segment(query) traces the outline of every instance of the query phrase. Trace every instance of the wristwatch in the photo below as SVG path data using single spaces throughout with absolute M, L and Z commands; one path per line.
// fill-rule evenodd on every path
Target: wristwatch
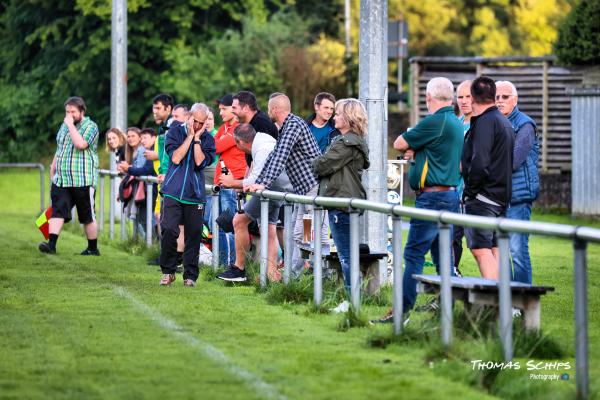
M 195 139 L 192 143 L 194 146 L 196 144 L 201 145 L 201 141 L 197 141 Z

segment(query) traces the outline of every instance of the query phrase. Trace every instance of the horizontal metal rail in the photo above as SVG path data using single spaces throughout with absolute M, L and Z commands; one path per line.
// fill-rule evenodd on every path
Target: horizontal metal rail
M 500 316 L 500 337 L 505 358 L 508 362 L 513 356 L 512 331 L 512 319 L 510 281 L 508 257 L 507 233 L 533 234 L 570 240 L 574 243 L 575 308 L 576 366 L 577 387 L 583 398 L 589 393 L 588 350 L 587 259 L 586 254 L 588 242 L 600 243 L 600 230 L 589 227 L 485 217 L 424 209 L 376 202 L 360 199 L 309 196 L 266 190 L 261 190 L 249 195 L 258 196 L 264 200 L 276 200 L 288 205 L 286 215 L 291 215 L 289 207 L 292 203 L 314 205 L 313 221 L 317 221 L 322 209 L 335 208 L 355 212 L 360 210 L 377 212 L 391 216 L 393 220 L 394 278 L 393 292 L 394 306 L 394 333 L 399 334 L 402 328 L 401 311 L 396 308 L 402 307 L 402 218 L 413 218 L 431 222 L 437 224 L 443 237 L 440 241 L 440 257 L 443 269 L 447 269 L 449 265 L 451 241 L 448 237 L 448 225 L 455 225 L 496 231 L 502 239 L 499 292 Z M 444 344 L 450 346 L 452 339 L 452 325 L 450 275 L 443 270 L 442 279 L 441 303 L 443 308 L 441 336 Z M 350 279 L 353 284 L 351 290 L 352 305 L 355 310 L 359 309 L 360 295 L 357 282 L 359 278 L 357 268 L 351 268 Z M 322 300 L 321 263 L 316 261 L 313 267 L 320 269 L 314 273 L 314 302 L 318 306 Z M 287 247 L 292 240 L 290 232 L 296 222 L 286 217 L 284 230 L 288 233 L 286 241 L 286 255 L 290 254 Z M 265 258 L 268 250 L 266 228 L 261 230 L 261 257 Z M 264 287 L 267 283 L 266 259 L 261 262 L 259 283 Z M 289 273 L 291 266 L 291 257 L 287 256 L 285 260 L 284 284 L 289 283 Z M 206 192 L 218 198 L 219 186 L 205 185 Z M 350 243 L 358 243 L 358 231 L 351 228 Z M 314 254 L 315 260 L 321 260 L 321 246 L 315 244 Z M 213 253 L 218 252 L 217 234 L 213 231 Z M 268 210 L 264 201 L 261 210 L 261 220 L 265 220 Z M 102 169 L 101 174 L 109 175 L 112 180 L 120 174 Z M 156 182 L 156 177 L 137 177 L 137 179 L 152 183 Z M 212 212 L 211 226 L 216 229 L 216 212 Z M 213 268 L 217 267 L 218 259 L 213 260 Z

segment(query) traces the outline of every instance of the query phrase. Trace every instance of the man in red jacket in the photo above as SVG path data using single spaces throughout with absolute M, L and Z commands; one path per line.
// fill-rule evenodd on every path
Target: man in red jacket
M 247 166 L 244 152 L 238 149 L 235 142 L 233 134 L 235 128 L 239 123 L 236 116 L 232 111 L 233 95 L 227 94 L 217 101 L 220 116 L 223 122 L 214 137 L 215 141 L 216 152 L 219 158 L 216 168 L 214 179 L 214 184 L 220 186 L 222 179 L 243 179 L 246 171 Z M 235 242 L 233 233 L 226 233 L 219 230 L 220 258 L 225 266 L 235 263 Z M 236 211 L 236 192 L 232 189 L 222 189 L 220 192 L 220 213 L 228 209 L 235 213 Z M 222 164 L 226 167 L 228 174 L 227 178 L 223 178 Z

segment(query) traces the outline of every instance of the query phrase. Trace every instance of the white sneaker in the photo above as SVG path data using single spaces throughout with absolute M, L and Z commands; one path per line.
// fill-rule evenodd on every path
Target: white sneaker
M 349 302 L 345 300 L 336 307 L 330 310 L 334 313 L 344 313 L 348 312 L 350 305 L 350 303 Z
M 513 318 L 520 317 L 521 315 L 521 310 L 520 310 L 516 308 L 512 308 L 512 314 Z

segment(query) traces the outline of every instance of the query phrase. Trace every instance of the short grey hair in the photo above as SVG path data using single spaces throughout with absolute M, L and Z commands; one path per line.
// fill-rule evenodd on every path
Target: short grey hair
M 195 103 L 191 106 L 190 111 L 192 114 L 197 112 L 198 111 L 202 111 L 207 116 L 210 110 L 209 108 L 206 104 L 202 103 L 198 102 L 200 103 Z
M 515 96 L 518 96 L 518 94 L 517 90 L 515 86 L 512 82 L 508 81 L 498 81 L 496 82 L 495 83 L 496 87 L 501 86 L 499 85 L 509 86 L 511 90 L 511 94 Z
M 426 92 L 430 94 L 434 99 L 444 101 L 452 101 L 454 94 L 454 87 L 452 83 L 448 78 L 442 77 L 434 77 L 427 83 Z
M 234 130 L 234 138 L 237 138 L 238 140 L 242 140 L 247 143 L 253 143 L 256 133 L 257 133 L 252 125 L 246 123 L 242 123 L 237 126 Z

